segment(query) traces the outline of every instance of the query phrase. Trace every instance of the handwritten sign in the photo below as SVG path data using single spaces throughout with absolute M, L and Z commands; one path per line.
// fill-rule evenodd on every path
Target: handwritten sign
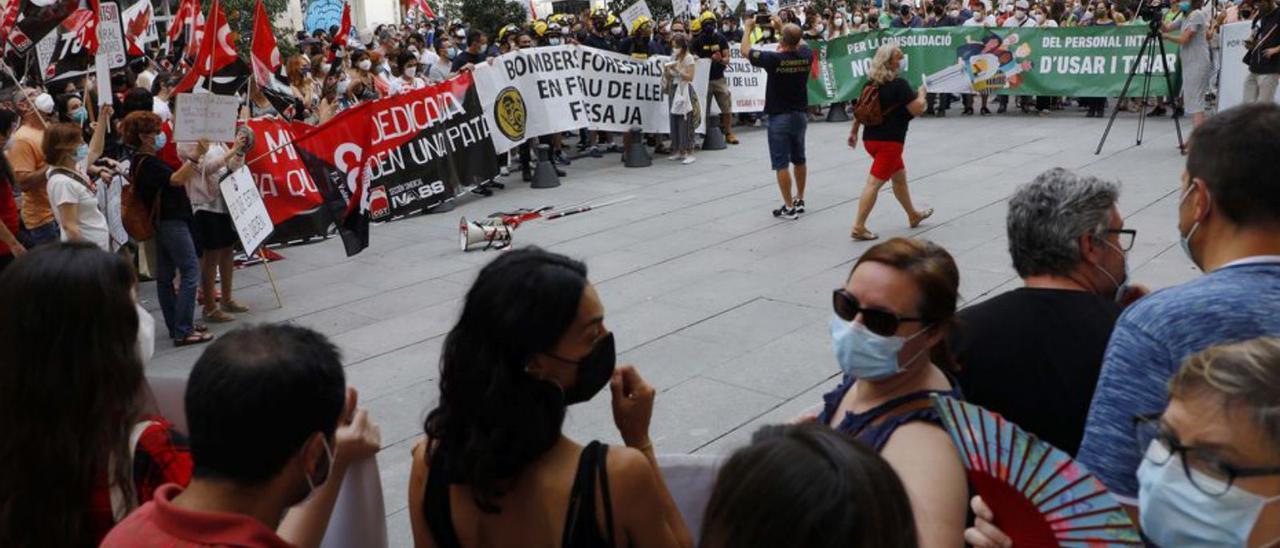
M 111 2 L 102 2 L 99 6 L 99 15 L 100 21 L 97 29 L 99 41 L 98 55 L 107 55 L 111 69 L 124 67 L 127 61 L 125 44 L 123 35 L 119 5 Z
M 221 181 L 220 188 L 223 197 L 245 250 L 250 253 L 261 245 L 273 231 L 273 224 L 262 197 L 247 167 L 242 167 Z
M 642 16 L 649 18 L 649 21 L 653 19 L 652 14 L 645 0 L 638 0 L 626 9 L 620 14 L 625 26 L 626 32 L 630 33 L 633 29 L 633 23 Z
M 174 139 L 178 142 L 191 142 L 203 139 L 213 142 L 229 142 L 235 140 L 235 129 L 240 100 L 233 96 L 226 96 L 209 93 L 178 94 L 174 116 L 175 120 Z

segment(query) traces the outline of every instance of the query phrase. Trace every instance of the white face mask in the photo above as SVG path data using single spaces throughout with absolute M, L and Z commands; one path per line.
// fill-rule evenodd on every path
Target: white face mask
M 150 313 L 135 302 L 135 309 L 138 315 L 139 321 L 137 340 L 138 351 L 144 365 L 148 364 L 154 354 L 155 343 L 155 333 L 154 318 Z
M 854 25 L 861 25 L 863 21 L 863 17 L 861 16 L 854 16 L 853 21 Z
M 1223 491 L 1221 482 L 1194 469 L 1190 471 L 1196 478 L 1194 485 L 1188 477 L 1180 454 L 1169 455 L 1169 450 L 1157 440 L 1153 440 L 1138 470 L 1140 521 L 1143 534 L 1160 546 L 1245 546 L 1264 507 L 1280 501 L 1280 496 L 1265 498 L 1233 485 Z M 1215 497 L 1201 490 L 1197 484 L 1223 494 Z M 1161 465 L 1154 464 L 1153 460 L 1166 462 Z
M 324 74 L 328 74 L 331 70 L 332 68 L 332 64 L 328 63 L 323 63 L 321 66 L 321 70 Z
M 562 40 L 559 38 L 550 38 L 548 41 L 549 45 L 556 46 L 561 44 Z
M 611 28 L 611 33 L 616 36 L 622 34 L 624 30 L 620 27 L 615 26 Z
M 954 18 L 958 18 L 960 14 L 959 10 L 952 10 L 948 12 L 948 16 L 954 19 Z
M 371 67 L 371 61 L 367 59 L 362 59 L 364 60 L 359 61 L 357 65 L 358 68 L 363 71 L 368 71 Z
M 844 24 L 844 20 L 840 18 L 836 18 L 835 20 L 834 18 L 834 25 L 838 28 L 842 27 Z
M 413 66 L 409 67 L 406 67 L 403 72 L 406 77 L 412 78 L 416 76 L 417 70 L 417 66 Z
M 824 24 L 820 24 L 816 26 L 816 32 L 820 34 L 825 32 L 826 28 Z

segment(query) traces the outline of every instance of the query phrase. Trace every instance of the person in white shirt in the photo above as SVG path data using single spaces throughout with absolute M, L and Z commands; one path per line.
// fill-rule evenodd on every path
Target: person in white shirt
M 436 41 L 436 53 L 438 57 L 438 61 L 428 67 L 427 74 L 428 81 L 433 84 L 446 80 L 451 76 L 452 58 L 456 51 L 452 44 L 451 40 L 440 36 Z
M 225 175 L 240 168 L 244 163 L 245 133 L 238 131 L 236 140 L 230 149 L 220 143 L 207 144 L 203 148 L 201 143 L 185 143 L 178 145 L 179 157 L 195 164 L 194 173 L 185 187 L 194 213 L 192 220 L 196 235 L 195 242 L 202 252 L 200 259 L 201 270 L 199 303 L 202 307 L 202 316 L 206 322 L 217 323 L 231 322 L 236 319 L 228 313 L 246 313 L 249 309 L 233 299 L 234 256 L 233 249 L 239 238 L 220 188 L 220 183 Z M 221 280 L 221 294 L 215 293 L 215 282 Z
M 394 79 L 393 85 L 398 89 L 397 93 L 404 93 L 426 87 L 426 81 L 421 77 L 420 64 L 417 56 L 409 52 L 403 52 L 397 57 L 400 75 Z
M 61 241 L 86 241 L 94 244 L 106 251 L 111 251 L 109 231 L 106 218 L 98 207 L 97 185 L 87 171 L 102 154 L 107 123 L 97 123 L 90 145 L 84 142 L 81 128 L 73 124 L 52 124 L 44 132 L 42 148 L 48 167 L 46 187 L 50 204 L 61 231 Z M 101 115 L 109 120 L 111 113 L 111 106 L 103 106 Z M 94 174 L 103 168 L 93 167 Z

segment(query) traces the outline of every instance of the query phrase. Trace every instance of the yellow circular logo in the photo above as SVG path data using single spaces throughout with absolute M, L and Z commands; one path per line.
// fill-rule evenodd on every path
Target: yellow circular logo
M 526 105 L 521 94 L 516 87 L 507 87 L 498 93 L 495 103 L 494 114 L 499 130 L 508 140 L 515 141 L 523 140 L 526 131 L 527 115 Z

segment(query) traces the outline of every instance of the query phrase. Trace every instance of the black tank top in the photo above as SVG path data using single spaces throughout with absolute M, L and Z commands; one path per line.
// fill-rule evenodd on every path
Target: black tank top
M 592 441 L 582 451 L 571 492 L 561 545 L 565 548 L 613 547 L 614 527 L 606 464 L 608 446 L 597 441 Z M 442 446 L 431 457 L 431 462 L 424 499 L 424 514 L 435 543 L 441 548 L 461 548 L 452 520 L 449 492 L 450 481 L 444 467 L 442 456 L 444 451 Z M 597 478 L 603 496 L 606 531 L 601 531 L 595 515 L 595 495 Z

